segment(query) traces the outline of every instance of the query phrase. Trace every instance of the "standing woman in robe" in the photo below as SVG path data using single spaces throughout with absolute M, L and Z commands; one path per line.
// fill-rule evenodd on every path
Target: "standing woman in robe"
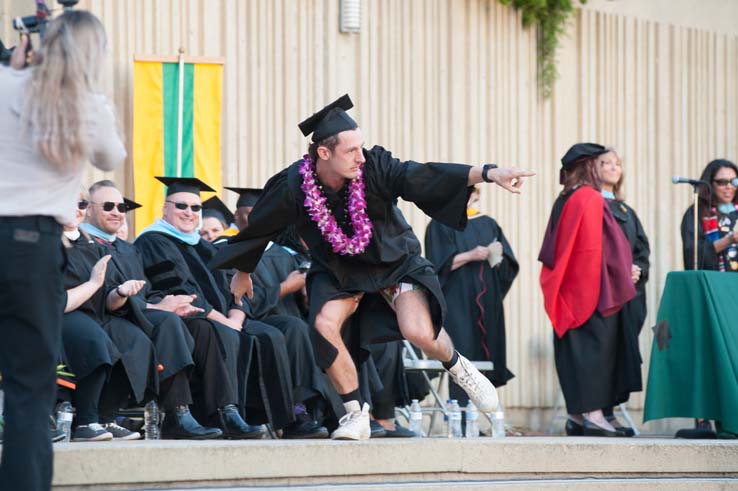
M 566 427 L 567 435 L 618 436 L 616 430 L 603 414 L 603 410 L 622 402 L 627 358 L 618 355 L 624 328 L 620 318 L 622 307 L 636 296 L 631 273 L 633 261 L 628 242 L 601 193 L 601 183 L 596 166 L 599 157 L 608 151 L 604 146 L 592 143 L 579 143 L 571 147 L 563 157 L 560 178 L 563 189 L 553 206 L 539 258 L 543 264 L 540 279 L 545 309 L 554 327 L 554 353 L 557 372 L 569 415 Z
M 732 180 L 738 177 L 738 166 L 729 160 L 717 159 L 708 163 L 699 179 L 709 184 L 709 188 L 699 185 L 697 242 L 698 254 L 698 269 L 728 272 L 738 272 L 738 196 Z M 684 214 L 681 226 L 684 265 L 686 270 L 694 269 L 694 209 L 690 205 Z M 679 438 L 716 438 L 709 420 L 696 419 L 695 428 L 679 430 L 676 435 Z M 710 217 L 716 217 L 716 230 L 708 230 L 706 235 L 702 220 Z
M 473 206 L 479 199 L 479 191 L 476 187 L 469 198 L 467 206 L 468 223 L 464 230 L 458 231 L 435 220 L 431 221 L 426 231 L 425 240 L 426 257 L 434 264 L 448 305 L 449 312 L 445 326 L 459 352 L 471 360 L 492 361 L 495 369 L 486 375 L 497 388 L 515 376 L 508 370 L 506 363 L 506 343 L 503 301 L 520 269 L 512 250 L 501 228 L 494 219 L 477 211 Z M 457 399 L 464 406 L 468 400 L 466 394 L 452 383 L 451 388 L 451 398 Z M 490 258 L 497 264 L 492 265 Z
M 619 352 L 631 361 L 624 365 L 627 369 L 623 379 L 627 380 L 623 395 L 627 399 L 631 391 L 642 390 L 641 364 L 642 360 L 639 349 L 638 338 L 646 318 L 647 311 L 645 285 L 648 280 L 650 247 L 645 231 L 635 211 L 624 202 L 622 194 L 623 176 L 622 160 L 615 150 L 611 148 L 608 152 L 600 156 L 597 162 L 597 168 L 602 187 L 601 191 L 613 215 L 628 241 L 633 259 L 631 271 L 632 280 L 636 288 L 636 297 L 625 305 L 620 314 L 620 319 L 624 326 L 622 341 Z M 621 426 L 614 415 L 612 406 L 603 410 L 606 418 L 623 436 L 633 436 L 633 429 Z
M 62 223 L 70 222 L 74 217 L 81 176 L 88 160 L 101 170 L 111 170 L 125 158 L 126 153 L 116 130 L 115 116 L 100 90 L 99 82 L 106 51 L 106 36 L 101 22 L 88 11 L 70 10 L 55 18 L 48 25 L 37 56 L 33 55 L 32 68 L 24 70 L 28 41 L 25 37 L 16 49 L 10 67 L 0 66 L 0 254 L 0 360 L 5 400 L 5 427 L 0 475 L 0 489 L 46 490 L 50 487 L 53 471 L 48 422 L 56 395 L 56 370 L 63 311 L 66 297 L 62 282 L 64 259 L 61 241 Z

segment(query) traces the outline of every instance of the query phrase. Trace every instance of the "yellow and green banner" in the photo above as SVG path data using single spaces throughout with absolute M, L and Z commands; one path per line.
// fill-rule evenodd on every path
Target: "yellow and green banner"
M 215 189 L 219 189 L 221 185 L 221 157 L 220 152 L 223 61 L 219 59 L 185 59 L 183 64 L 175 57 L 135 57 L 134 62 L 133 112 L 133 128 L 134 200 L 144 206 L 135 211 L 135 229 L 136 235 L 161 215 L 165 196 L 165 187 L 153 176 L 182 177 L 197 177 Z

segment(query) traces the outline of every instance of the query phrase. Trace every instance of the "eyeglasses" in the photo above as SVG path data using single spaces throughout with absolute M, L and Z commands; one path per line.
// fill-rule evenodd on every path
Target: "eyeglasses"
M 730 184 L 732 184 L 732 180 L 730 179 L 713 179 L 713 184 L 714 182 L 717 186 L 724 187 Z
M 111 212 L 115 208 L 117 208 L 118 212 L 123 213 L 127 212 L 127 205 L 124 203 L 117 203 L 107 201 L 109 202 L 97 203 L 91 203 L 101 207 L 106 212 Z
M 165 202 L 173 204 L 178 210 L 185 210 L 189 207 L 193 212 L 197 213 L 201 211 L 203 207 L 200 205 L 196 204 L 192 205 L 188 205 L 187 203 L 179 202 L 167 201 Z
M 86 200 L 79 200 L 77 204 L 77 208 L 80 210 L 86 210 L 88 207 L 89 206 L 89 202 Z

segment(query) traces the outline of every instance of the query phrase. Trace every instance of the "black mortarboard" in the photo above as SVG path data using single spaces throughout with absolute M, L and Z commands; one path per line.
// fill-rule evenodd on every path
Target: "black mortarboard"
M 126 206 L 126 211 L 131 211 L 142 207 L 142 205 L 134 201 L 127 198 L 124 198 L 124 202 Z
M 258 199 L 261 195 L 264 189 L 251 188 L 229 187 L 224 188 L 237 193 L 238 193 L 239 197 L 236 204 L 236 207 L 247 207 L 254 206 Z
M 234 216 L 225 203 L 216 196 L 215 195 L 202 203 L 203 209 L 203 218 L 214 217 L 224 223 L 227 228 L 230 224 L 234 222 Z
M 599 144 L 593 143 L 577 143 L 571 147 L 561 159 L 562 167 L 565 169 L 569 168 L 581 159 L 589 157 L 594 157 L 608 152 L 609 150 L 605 147 Z
M 353 103 L 347 93 L 338 99 L 306 119 L 298 125 L 304 136 L 309 136 L 312 132 L 312 142 L 319 142 L 329 137 L 344 131 L 356 129 L 359 125 L 345 112 L 353 107 Z
M 176 193 L 185 192 L 194 194 L 199 196 L 201 191 L 210 192 L 215 192 L 215 190 L 197 178 L 168 177 L 156 176 L 156 179 L 168 186 L 166 196 L 169 196 Z

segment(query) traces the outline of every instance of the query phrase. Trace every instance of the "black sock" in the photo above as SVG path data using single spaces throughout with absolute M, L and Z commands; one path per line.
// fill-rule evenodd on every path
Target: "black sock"
M 339 394 L 341 398 L 343 403 L 345 403 L 353 400 L 358 401 L 360 406 L 362 405 L 361 395 L 359 390 L 358 388 L 346 394 Z
M 448 361 L 446 362 L 442 362 L 443 367 L 447 370 L 451 370 L 449 369 L 454 366 L 458 361 L 459 356 L 457 351 L 455 350 L 454 350 L 452 358 Z

